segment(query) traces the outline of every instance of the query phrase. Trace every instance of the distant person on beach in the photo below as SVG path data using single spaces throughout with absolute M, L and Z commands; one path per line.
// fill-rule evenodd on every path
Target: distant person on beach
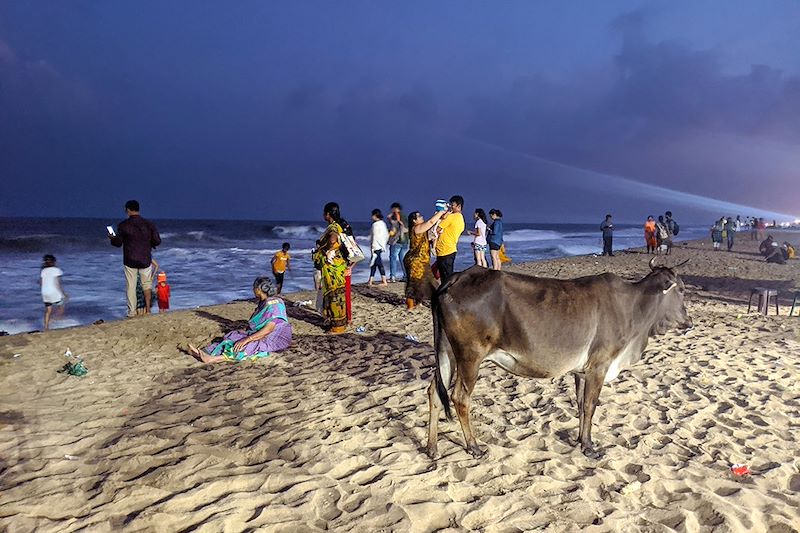
M 225 335 L 221 342 L 212 344 L 201 350 L 189 343 L 189 350 L 195 357 L 206 363 L 230 361 L 256 360 L 288 348 L 292 340 L 292 328 L 289 322 L 284 301 L 275 295 L 276 291 L 269 277 L 259 277 L 254 281 L 253 292 L 258 301 L 256 308 L 248 320 L 248 329 L 232 331 Z
M 158 304 L 159 313 L 166 312 L 169 310 L 170 291 L 170 287 L 167 281 L 167 277 L 165 272 L 162 271 L 157 274 L 156 296 Z
M 666 225 L 663 216 L 659 215 L 656 224 L 656 229 L 657 249 L 658 253 L 666 250 L 667 246 L 667 242 L 669 239 L 669 233 Z
M 349 266 L 340 241 L 340 234 L 344 232 L 343 224 L 349 227 L 341 216 L 338 204 L 334 202 L 330 202 L 324 206 L 323 217 L 328 224 L 327 228 L 317 241 L 314 256 L 315 267 L 321 272 L 321 285 L 323 294 L 322 313 L 326 319 L 328 333 L 334 334 L 345 333 L 348 321 L 346 287 L 346 273 Z
M 401 281 L 401 269 L 403 269 L 403 260 L 409 248 L 409 229 L 406 225 L 403 219 L 401 204 L 394 202 L 390 208 L 390 213 L 387 217 L 389 221 L 389 282 Z M 403 277 L 408 274 L 404 272 Z
M 764 239 L 764 235 L 766 234 L 766 223 L 763 218 L 758 218 L 757 223 L 756 221 L 757 235 L 757 240 L 761 240 Z
M 724 229 L 725 221 L 724 217 L 716 221 L 710 230 L 713 247 L 714 250 L 720 250 L 722 241 L 723 240 L 722 233 Z
M 136 288 L 137 280 L 141 283 L 145 304 L 145 309 L 149 311 L 151 300 L 152 281 L 151 268 L 152 261 L 151 250 L 161 244 L 161 239 L 154 224 L 140 216 L 140 206 L 138 201 L 132 200 L 125 203 L 125 211 L 129 218 L 119 224 L 115 234 L 109 234 L 110 243 L 114 246 L 123 248 L 123 260 L 126 283 L 127 307 L 127 317 L 136 316 L 137 303 L 136 298 Z
M 271 260 L 271 264 L 273 275 L 276 281 L 276 294 L 280 295 L 282 291 L 282 287 L 284 280 L 285 273 L 290 269 L 290 256 L 289 252 L 291 245 L 287 242 L 283 242 L 280 250 L 276 252 Z
M 45 309 L 43 318 L 45 331 L 49 330 L 52 313 L 54 307 L 58 309 L 57 314 L 59 318 L 63 316 L 66 302 L 68 298 L 62 286 L 61 279 L 63 275 L 63 271 L 56 266 L 56 257 L 47 253 L 43 258 L 40 275 L 41 294 Z
M 766 239 L 761 242 L 759 246 L 759 252 L 762 256 L 767 257 L 773 255 L 775 251 L 779 246 L 777 242 L 774 239 L 772 235 L 768 235 Z
M 492 270 L 501 270 L 503 261 L 504 241 L 504 233 L 502 216 L 502 212 L 498 209 L 490 209 L 489 215 L 492 221 L 491 225 L 487 228 L 488 234 L 488 245 L 492 262 Z
M 370 272 L 367 285 L 372 286 L 376 270 L 380 273 L 382 285 L 388 285 L 384 266 L 382 260 L 382 255 L 385 251 L 388 245 L 389 237 L 389 231 L 386 224 L 383 220 L 383 215 L 379 209 L 372 210 L 372 226 L 370 238 L 372 256 L 370 262 Z
M 473 238 L 472 246 L 474 253 L 475 264 L 482 267 L 487 268 L 486 251 L 488 246 L 487 241 L 487 233 L 488 227 L 486 215 L 483 209 L 479 208 L 475 210 L 473 217 L 475 221 L 474 231 L 468 232 Z
M 430 298 L 433 289 L 438 286 L 431 269 L 431 248 L 427 233 L 441 219 L 445 212 L 443 209 L 437 212 L 426 222 L 420 212 L 414 211 L 408 217 L 408 228 L 410 228 L 410 248 L 404 259 L 404 265 L 407 275 L 405 292 L 407 309 L 413 309 L 417 304 Z
M 613 235 L 614 227 L 612 221 L 612 215 L 608 213 L 600 227 L 602 233 L 603 243 L 603 249 L 602 256 L 613 256 Z
M 679 226 L 677 222 L 673 219 L 673 215 L 671 211 L 665 211 L 665 222 L 669 235 L 669 236 L 666 242 L 667 247 L 666 250 L 666 255 L 670 255 L 673 245 L 674 237 L 678 235 L 679 231 Z
M 727 243 L 727 251 L 731 252 L 734 245 L 736 230 L 737 232 L 736 221 L 732 217 L 728 217 L 725 223 L 724 230 L 725 228 Z
M 439 225 L 438 233 L 439 233 L 436 245 L 437 265 L 442 285 L 451 277 L 454 272 L 454 265 L 457 253 L 457 247 L 458 241 L 465 229 L 465 222 L 462 213 L 464 201 L 463 197 L 455 195 L 450 198 L 449 207 Z
M 655 253 L 657 246 L 657 241 L 656 232 L 657 232 L 655 220 L 653 216 L 648 216 L 646 222 L 644 226 L 644 236 L 646 244 L 647 253 Z

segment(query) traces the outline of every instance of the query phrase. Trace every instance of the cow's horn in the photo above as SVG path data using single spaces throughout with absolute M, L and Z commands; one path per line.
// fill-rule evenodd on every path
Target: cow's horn
M 656 258 L 655 256 L 650 259 L 649 264 L 650 269 L 653 270 L 655 269 L 655 264 L 657 257 Z
M 687 259 L 680 263 L 672 267 L 673 270 L 675 270 L 690 262 L 691 258 L 687 258 Z
M 673 282 L 672 282 L 670 286 L 666 289 L 663 289 L 661 293 L 666 294 L 671 290 L 677 286 L 677 283 Z

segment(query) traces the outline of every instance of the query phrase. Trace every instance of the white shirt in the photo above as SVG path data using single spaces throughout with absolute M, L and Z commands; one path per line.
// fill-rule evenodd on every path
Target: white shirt
M 388 244 L 389 236 L 388 228 L 383 220 L 378 220 L 373 222 L 371 236 L 371 251 L 385 250 Z
M 65 298 L 59 287 L 58 280 L 63 274 L 62 270 L 56 267 L 47 267 L 41 270 L 41 287 L 43 302 L 46 303 L 59 303 Z
M 475 224 L 476 233 L 480 232 L 480 235 L 476 235 L 474 239 L 474 244 L 478 245 L 487 246 L 487 225 L 482 219 L 478 219 Z

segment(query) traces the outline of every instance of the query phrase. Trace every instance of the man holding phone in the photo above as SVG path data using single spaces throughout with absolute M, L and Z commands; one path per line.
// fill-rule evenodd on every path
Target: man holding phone
M 137 277 L 141 282 L 146 304 L 145 313 L 149 313 L 152 294 L 152 271 L 151 267 L 152 259 L 151 250 L 162 243 L 158 231 L 153 223 L 141 217 L 139 213 L 140 209 L 139 202 L 135 200 L 131 200 L 125 203 L 125 209 L 128 219 L 119 223 L 116 235 L 111 227 L 107 227 L 110 241 L 113 246 L 123 248 L 123 261 L 126 280 L 127 308 L 127 317 L 136 316 L 136 293 Z
M 459 238 L 463 233 L 465 228 L 465 224 L 462 212 L 464 201 L 463 197 L 456 195 L 450 198 L 447 214 L 442 218 L 438 229 L 439 235 L 435 249 L 437 257 L 437 265 L 442 284 L 454 273 L 454 265 L 457 253 L 457 246 Z

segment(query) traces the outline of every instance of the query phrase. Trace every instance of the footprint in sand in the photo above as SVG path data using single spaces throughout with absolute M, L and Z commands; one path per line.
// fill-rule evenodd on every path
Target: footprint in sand
M 328 521 L 334 520 L 342 514 L 342 510 L 337 507 L 337 504 L 341 498 L 340 492 L 334 488 L 330 488 L 317 491 L 312 500 L 312 504 L 317 517 L 323 520 Z

